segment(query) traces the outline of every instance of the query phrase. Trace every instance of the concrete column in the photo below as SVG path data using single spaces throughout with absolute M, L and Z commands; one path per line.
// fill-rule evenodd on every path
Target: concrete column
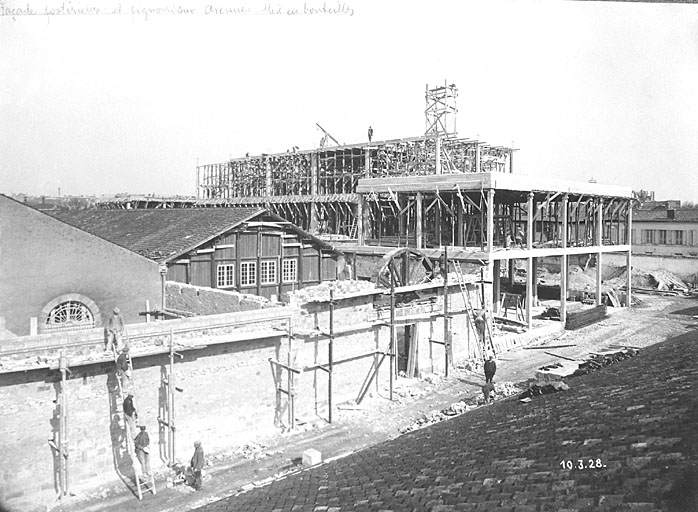
M 398 226 L 398 240 L 405 239 L 404 246 L 407 247 L 408 245 L 407 234 L 406 219 L 406 215 L 400 211 L 403 209 L 403 202 L 401 199 L 400 193 L 397 193 L 397 204 Z
M 492 263 L 492 271 L 493 293 L 492 301 L 494 314 L 499 312 L 499 305 L 501 293 L 501 260 L 493 260 Z
M 510 259 L 506 261 L 508 262 L 508 273 L 510 281 L 510 286 L 513 286 L 513 281 L 515 273 L 515 261 L 514 259 Z
M 457 208 L 456 214 L 456 245 L 461 246 L 465 246 L 464 237 L 464 213 L 462 205 L 459 204 Z
M 535 306 L 538 302 L 538 298 L 537 279 L 538 270 L 539 258 L 532 258 L 532 295 L 533 303 Z
M 480 147 L 479 142 L 476 142 L 475 163 L 475 167 L 474 172 L 480 172 L 480 162 L 481 158 Z
M 370 178 L 371 176 L 371 167 L 372 165 L 370 149 L 369 147 L 365 148 L 365 166 L 364 173 L 365 177 Z
M 600 250 L 597 254 L 596 267 L 596 306 L 601 305 L 602 301 L 601 299 L 602 289 L 602 253 Z M 603 200 L 599 199 L 597 211 L 597 239 L 599 247 L 603 246 Z
M 632 271 L 632 251 L 629 249 L 627 253 L 626 270 L 627 276 L 626 289 L 627 287 L 625 306 L 630 308 L 632 303 L 631 301 L 632 287 L 631 283 Z M 627 219 L 626 242 L 631 247 L 632 219 L 632 202 L 629 200 Z
M 495 189 L 488 189 L 487 208 L 487 216 L 486 220 L 487 226 L 487 251 L 491 253 L 493 250 L 494 224 L 494 203 Z
M 528 196 L 527 207 L 527 224 L 526 243 L 529 254 L 527 258 L 526 292 L 526 322 L 530 327 L 532 323 L 533 293 L 533 262 L 529 252 L 532 250 L 533 236 L 532 237 L 533 229 L 534 208 L 533 210 L 534 195 L 531 191 Z
M 417 192 L 416 195 L 416 248 L 420 250 L 423 246 L 423 198 L 421 192 Z
M 357 233 L 357 243 L 360 245 L 364 245 L 365 241 L 364 224 L 364 196 L 360 194 L 358 201 L 355 206 L 355 211 L 357 226 L 356 235 Z
M 510 158 L 509 167 L 509 173 L 512 173 L 513 175 L 513 170 L 514 152 L 513 147 L 512 149 L 509 153 Z
M 568 244 L 568 196 L 566 193 L 562 199 L 562 203 L 561 207 L 562 211 L 562 246 L 564 253 L 562 257 L 560 275 L 560 321 L 564 327 L 566 320 L 567 294 L 568 282 L 568 256 L 566 251 Z

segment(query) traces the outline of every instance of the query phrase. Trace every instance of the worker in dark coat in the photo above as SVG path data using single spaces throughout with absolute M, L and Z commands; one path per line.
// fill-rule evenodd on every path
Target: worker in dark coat
M 129 392 L 123 403 L 124 417 L 130 431 L 132 437 L 134 440 L 137 434 L 136 424 L 136 420 L 138 416 L 135 407 L 133 403 L 133 394 Z
M 371 126 L 369 126 L 368 131 L 368 139 L 370 143 L 372 140 L 373 134 L 373 130 Z
M 493 378 L 496 372 L 496 363 L 492 354 L 489 354 L 488 360 L 484 364 L 484 370 L 486 379 L 486 383 L 493 383 Z
M 196 441 L 194 444 L 195 450 L 194 454 L 191 460 L 191 468 L 194 476 L 194 480 L 193 485 L 196 491 L 201 490 L 202 486 L 202 470 L 204 466 L 204 452 L 200 441 Z
M 136 437 L 134 442 L 136 455 L 143 471 L 143 476 L 149 477 L 151 471 L 149 459 L 149 446 L 150 442 L 148 433 L 147 433 L 145 424 L 140 426 L 140 431 Z

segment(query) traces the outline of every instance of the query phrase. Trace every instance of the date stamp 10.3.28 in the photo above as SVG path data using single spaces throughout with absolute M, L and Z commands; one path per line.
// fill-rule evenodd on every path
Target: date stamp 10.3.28
M 602 469 L 607 467 L 600 458 L 595 459 L 589 458 L 590 459 L 562 460 L 559 464 L 561 469 L 566 470 L 571 470 L 575 469 L 579 470 L 596 469 Z

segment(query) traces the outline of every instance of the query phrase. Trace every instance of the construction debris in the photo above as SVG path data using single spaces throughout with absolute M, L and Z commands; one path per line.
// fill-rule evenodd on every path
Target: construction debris
M 376 285 L 372 282 L 360 280 L 338 280 L 331 282 L 325 282 L 315 286 L 306 287 L 288 294 L 288 302 L 294 302 L 299 303 L 317 301 L 327 301 L 330 297 L 330 289 L 334 288 L 334 298 L 340 298 L 344 296 L 366 292 L 375 291 Z
M 586 361 L 580 364 L 578 370 L 572 375 L 575 376 L 584 375 L 592 372 L 600 368 L 614 364 L 626 359 L 634 356 L 639 353 L 639 349 L 632 347 L 624 347 L 619 350 L 615 350 L 611 349 L 606 351 L 595 353 L 591 353 L 591 357 L 586 359 Z
M 402 434 L 416 430 L 431 425 L 467 412 L 485 404 L 483 396 L 479 394 L 476 396 L 465 398 L 440 411 L 436 410 L 424 415 L 408 426 L 401 428 L 399 432 Z M 495 400 L 500 400 L 517 394 L 521 392 L 521 388 L 516 384 L 509 382 L 494 383 L 494 389 L 491 393 Z

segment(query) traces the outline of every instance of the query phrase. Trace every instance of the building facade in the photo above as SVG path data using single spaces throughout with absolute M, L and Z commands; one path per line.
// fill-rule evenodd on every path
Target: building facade
M 272 299 L 280 299 L 284 293 L 328 280 L 335 280 L 343 274 L 343 255 L 328 244 L 262 208 L 190 208 L 182 209 L 95 210 L 63 211 L 54 213 L 58 218 L 156 261 L 167 268 L 167 280 L 200 286 L 223 289 L 258 295 Z
M 140 313 L 145 310 L 146 301 L 156 305 L 161 299 L 161 286 L 157 263 L 107 241 L 69 225 L 4 195 L 0 195 L 0 296 L 0 317 L 7 331 L 18 336 L 99 327 L 104 326 L 114 307 L 119 307 L 127 324 L 144 321 Z

